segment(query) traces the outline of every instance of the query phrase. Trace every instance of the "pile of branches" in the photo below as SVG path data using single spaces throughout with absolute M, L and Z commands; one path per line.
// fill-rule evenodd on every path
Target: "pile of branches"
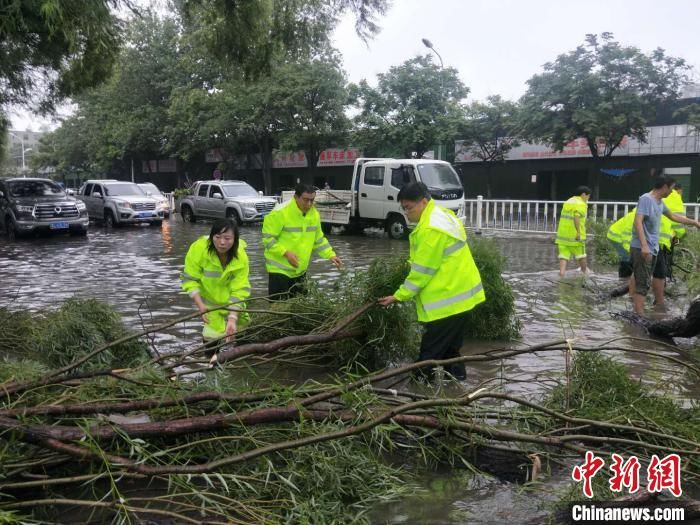
M 2 369 L 0 500 L 0 517 L 6 520 L 32 519 L 50 521 L 70 509 L 73 521 L 113 519 L 118 522 L 167 519 L 183 523 L 252 523 L 348 521 L 361 519 L 375 503 L 415 491 L 415 466 L 427 468 L 446 463 L 486 469 L 506 479 L 524 481 L 542 476 L 542 465 L 565 463 L 591 449 L 600 454 L 634 454 L 642 461 L 654 454 L 678 453 L 685 459 L 684 482 L 697 482 L 700 471 L 700 410 L 679 407 L 668 398 L 651 395 L 627 377 L 625 369 L 599 354 L 601 350 L 635 351 L 609 344 L 579 349 L 566 340 L 526 348 L 497 350 L 448 360 L 409 364 L 371 373 L 358 373 L 347 369 L 324 381 L 270 382 L 268 370 L 271 362 L 285 363 L 302 349 L 360 335 L 362 318 L 374 308 L 369 304 L 347 316 L 326 332 L 222 348 L 213 367 L 200 357 L 206 347 L 157 356 L 130 368 L 114 369 L 89 366 L 124 340 L 107 344 L 51 373 L 34 362 L 10 363 Z M 526 354 L 561 353 L 564 373 L 537 380 L 552 385 L 548 395 L 538 402 L 511 395 L 505 387 L 515 379 L 504 377 L 467 389 L 456 384 L 449 389 L 415 388 L 409 378 L 419 366 L 495 361 L 501 363 Z M 660 353 L 655 355 L 698 379 L 700 367 L 681 356 Z M 488 461 L 489 452 L 499 452 L 500 466 Z M 185 362 L 190 372 L 176 372 Z M 202 362 L 207 371 L 195 367 L 192 362 Z
M 390 293 L 405 277 L 406 269 L 384 260 L 327 293 L 310 288 L 309 295 L 286 303 L 248 302 L 255 322 L 228 344 L 223 341 L 213 361 L 208 347 L 198 344 L 165 352 L 153 343 L 171 325 L 192 321 L 187 317 L 137 333 L 129 333 L 104 304 L 73 302 L 56 311 L 55 335 L 50 340 L 32 327 L 40 317 L 0 310 L 0 319 L 12 330 L 0 330 L 0 347 L 8 350 L 0 374 L 0 522 L 79 521 L 210 523 L 309 523 L 370 521 L 370 511 L 379 503 L 417 492 L 419 473 L 445 464 L 487 472 L 513 482 L 541 481 L 549 469 L 567 468 L 587 451 L 636 455 L 642 462 L 654 455 L 678 453 L 685 459 L 683 483 L 700 481 L 700 411 L 696 405 L 681 407 L 667 395 L 652 394 L 602 352 L 635 352 L 669 363 L 683 381 L 698 381 L 700 365 L 677 347 L 665 347 L 656 354 L 614 341 L 590 349 L 565 340 L 520 348 L 506 348 L 448 360 L 412 363 L 418 337 L 410 304 L 379 309 L 375 298 Z M 479 385 L 459 383 L 445 377 L 432 385 L 419 385 L 411 378 L 419 367 L 457 363 L 496 363 L 501 374 Z M 543 377 L 508 377 L 509 361 L 527 356 L 561 355 L 562 368 Z M 545 392 L 526 398 L 512 394 L 519 381 L 536 382 Z M 52 352 L 41 350 L 52 343 Z

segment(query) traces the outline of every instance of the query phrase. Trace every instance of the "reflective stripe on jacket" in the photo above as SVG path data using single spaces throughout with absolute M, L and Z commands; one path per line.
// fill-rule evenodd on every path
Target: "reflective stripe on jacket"
M 463 226 L 451 211 L 435 205 L 434 201 L 430 200 L 422 214 L 419 222 L 409 236 L 410 248 L 409 262 L 411 267 L 409 275 L 394 295 L 400 301 L 405 301 L 415 297 L 418 321 L 430 322 L 471 310 L 486 299 L 479 272 L 474 262 L 467 242 L 466 233 Z
M 557 230 L 556 243 L 561 245 L 570 246 L 579 246 L 584 244 L 586 239 L 586 227 L 587 203 L 579 196 L 573 196 L 564 203 L 560 217 Z M 580 222 L 580 240 L 576 241 L 576 229 L 574 219 L 578 215 Z
M 663 201 L 667 206 L 671 212 L 679 215 L 686 216 L 685 206 L 683 202 L 682 197 L 676 190 L 673 190 Z M 686 230 L 685 225 L 670 220 L 672 233 L 680 239 L 682 239 L 686 234 Z M 666 218 L 663 216 L 662 220 Z
M 634 224 L 634 220 L 636 213 L 636 207 L 631 210 L 631 211 L 615 222 L 609 227 L 607 234 L 608 240 L 623 246 L 624 250 L 628 252 L 630 251 L 630 246 Z
M 223 269 L 216 251 L 210 253 L 208 236 L 202 236 L 191 245 L 186 255 L 184 270 L 181 275 L 182 289 L 191 296 L 198 293 L 207 307 L 211 308 L 236 303 L 230 307 L 245 309 L 245 300 L 250 297 L 251 291 L 249 279 L 249 261 L 245 250 L 246 244 L 244 240 L 240 238 L 237 256 Z M 229 310 L 223 309 L 207 313 L 209 323 L 204 325 L 203 334 L 205 338 L 216 338 L 224 335 Z M 239 328 L 247 323 L 248 317 L 246 313 L 241 313 L 239 317 L 238 326 Z
M 266 269 L 268 273 L 280 273 L 292 278 L 301 276 L 308 268 L 312 255 L 327 259 L 334 257 L 335 253 L 322 231 L 319 212 L 313 207 L 304 215 L 298 207 L 294 198 L 288 201 L 277 205 L 273 211 L 265 217 L 262 231 Z M 284 255 L 288 250 L 297 255 L 299 263 L 297 268 L 292 267 Z

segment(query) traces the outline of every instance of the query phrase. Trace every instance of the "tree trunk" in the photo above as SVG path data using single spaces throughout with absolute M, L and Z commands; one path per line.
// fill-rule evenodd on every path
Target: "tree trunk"
M 588 180 L 587 185 L 592 189 L 591 201 L 598 201 L 600 197 L 600 169 L 602 164 L 599 156 L 593 156 L 589 169 L 588 176 Z
M 270 195 L 273 193 L 271 172 L 272 164 L 272 154 L 271 141 L 269 135 L 264 135 L 260 143 L 261 153 L 261 159 L 264 189 L 265 195 Z

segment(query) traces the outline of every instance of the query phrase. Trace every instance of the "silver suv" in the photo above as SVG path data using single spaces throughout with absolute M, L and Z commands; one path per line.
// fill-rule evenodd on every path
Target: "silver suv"
M 164 216 L 163 211 L 158 209 L 158 204 L 157 200 L 146 195 L 135 183 L 110 179 L 87 180 L 75 195 L 86 204 L 89 217 L 103 221 L 106 227 L 115 226 L 122 224 L 147 223 L 153 225 L 161 225 Z
M 243 181 L 214 181 L 198 181 L 192 189 L 192 194 L 183 198 L 180 204 L 180 211 L 185 222 L 193 222 L 198 218 L 232 218 L 239 224 L 261 221 L 274 207 L 277 202 L 275 198 L 263 196 L 247 183 Z

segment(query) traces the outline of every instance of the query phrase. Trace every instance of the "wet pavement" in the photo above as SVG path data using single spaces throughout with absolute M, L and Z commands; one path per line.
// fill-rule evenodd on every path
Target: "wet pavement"
M 97 298 L 116 306 L 132 329 L 157 325 L 194 312 L 191 300 L 180 292 L 179 276 L 187 249 L 194 240 L 209 233 L 210 223 L 185 224 L 176 215 L 160 227 L 140 226 L 110 229 L 92 225 L 87 238 L 49 237 L 26 239 L 12 243 L 0 237 L 0 306 L 33 310 L 54 307 L 70 296 Z M 593 275 L 586 279 L 572 269 L 564 279 L 558 279 L 556 253 L 551 236 L 500 232 L 483 236 L 494 238 L 507 260 L 506 280 L 512 285 L 516 298 L 517 310 L 523 326 L 522 343 L 533 344 L 573 337 L 577 344 L 594 345 L 625 335 L 645 337 L 640 330 L 610 316 L 611 311 L 630 309 L 627 298 L 604 301 L 597 299 L 596 291 L 614 288 L 618 283 L 614 268 L 599 268 L 593 259 Z M 504 389 L 516 393 L 537 394 L 548 374 L 564 370 L 564 356 L 558 352 L 527 355 L 502 363 L 469 365 L 469 385 L 504 375 L 524 382 L 503 382 Z M 365 269 L 373 258 L 394 254 L 408 254 L 408 243 L 376 235 L 354 236 L 330 235 L 329 240 L 348 268 Z M 673 370 L 664 360 L 637 355 L 617 353 L 617 358 L 623 360 L 634 374 L 653 380 L 672 377 L 666 384 L 679 398 L 696 399 L 700 396 L 700 385 Z M 495 506 L 512 506 L 520 495 L 498 484 L 445 498 L 446 511 L 441 523 L 464 523 L 460 517 L 450 518 L 449 508 L 473 505 L 475 496 L 493 500 Z M 250 279 L 254 295 L 266 295 L 267 279 L 264 268 L 260 225 L 242 227 L 241 233 L 247 244 L 251 267 Z M 198 340 L 201 327 L 195 322 L 178 323 L 157 338 L 160 348 Z M 314 261 L 308 273 L 323 284 L 331 283 L 340 274 L 326 261 Z M 684 296 L 669 301 L 668 311 L 660 316 L 683 315 L 689 299 Z M 516 344 L 497 342 L 466 342 L 463 352 L 483 351 L 484 347 L 501 348 Z M 390 523 L 402 523 L 404 507 L 400 506 L 382 518 Z M 662 347 L 654 343 L 622 342 L 624 346 L 658 350 Z M 694 349 L 695 340 L 677 340 L 681 348 Z M 434 517 L 439 500 L 425 503 Z M 511 516 L 510 522 L 519 523 L 523 516 Z M 409 509 L 417 510 L 418 504 L 407 503 Z

